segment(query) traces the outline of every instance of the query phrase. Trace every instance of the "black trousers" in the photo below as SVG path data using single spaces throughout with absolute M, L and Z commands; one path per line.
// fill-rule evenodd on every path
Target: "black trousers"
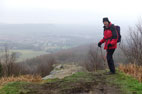
M 113 58 L 113 54 L 115 50 L 116 49 L 108 49 L 107 52 L 107 58 L 108 66 L 110 70 L 110 72 L 115 73 L 115 67 Z

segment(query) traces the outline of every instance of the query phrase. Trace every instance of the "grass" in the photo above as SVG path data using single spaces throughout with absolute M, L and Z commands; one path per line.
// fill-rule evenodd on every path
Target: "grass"
M 81 80 L 86 81 L 93 81 L 93 77 L 91 73 L 87 72 L 77 72 L 77 73 L 70 76 L 64 78 L 63 80 L 72 82 L 76 82 Z
M 134 77 L 135 78 L 140 82 L 142 82 L 142 66 L 141 66 L 134 64 L 127 64 L 123 65 L 125 64 L 120 64 L 119 66 L 119 70 Z
M 0 90 L 0 94 L 23 94 L 28 92 L 28 90 L 24 90 L 23 87 L 25 85 L 30 84 L 26 82 L 11 82 L 7 84 Z
M 42 79 L 41 76 L 37 75 L 20 75 L 22 76 L 14 77 L 15 76 L 8 77 L 4 77 L 0 78 L 0 87 L 1 87 L 6 84 L 10 82 L 24 81 L 25 82 L 41 82 Z
M 18 59 L 18 61 L 22 61 L 28 59 L 38 56 L 45 54 L 48 54 L 44 51 L 40 51 L 26 50 L 11 50 L 11 52 L 16 52 L 21 53 L 21 55 Z
M 58 87 L 59 85 L 60 89 L 60 90 L 65 91 L 67 91 L 71 89 L 71 90 L 78 87 L 77 85 L 81 83 L 79 82 L 83 83 L 81 82 L 85 83 L 93 81 L 93 77 L 91 73 L 85 72 L 78 72 L 70 76 L 66 77 L 62 79 L 54 78 L 56 79 L 49 79 L 35 84 L 39 84 L 40 85 L 49 83 Z M 28 90 L 24 88 L 23 87 L 30 84 L 31 85 L 34 83 L 30 82 L 21 82 L 17 81 L 15 82 L 10 82 L 2 87 L 0 90 L 0 94 L 28 94 L 29 90 Z M 76 86 L 73 85 L 77 84 L 76 85 Z
M 111 84 L 115 84 L 121 87 L 121 88 L 124 93 L 125 94 L 142 94 L 142 83 L 141 83 L 136 79 L 129 75 L 124 74 L 126 73 L 121 72 L 117 72 L 117 74 L 108 76 L 107 79 L 107 81 Z
M 130 76 L 125 74 L 125 73 L 117 71 L 117 74 L 113 75 L 101 75 L 103 79 L 101 79 L 97 76 L 94 76 L 95 74 L 91 72 L 78 72 L 70 76 L 66 77 L 62 79 L 54 78 L 56 79 L 48 79 L 41 82 L 43 83 L 39 82 L 41 84 L 39 85 L 46 84 L 51 85 L 52 87 L 52 84 L 54 89 L 56 86 L 61 90 L 63 91 L 74 90 L 79 87 L 77 86 L 80 85 L 79 88 L 80 89 L 82 90 L 82 85 L 88 85 L 88 86 L 95 81 L 102 81 L 102 80 L 106 82 L 110 85 L 114 85 L 121 89 L 123 93 L 124 94 L 142 94 L 142 83 L 140 83 L 134 78 Z M 22 89 L 24 88 L 22 87 L 28 84 L 34 84 L 30 82 L 29 83 L 25 82 L 11 82 L 7 84 L 3 86 L 4 87 L 0 89 L 0 94 L 28 94 L 26 93 L 30 91 L 26 89 Z M 103 74 L 104 72 L 105 71 L 100 71 L 96 74 Z
M 85 87 L 89 87 L 87 86 L 91 87 L 91 83 L 94 83 L 94 75 L 93 77 L 92 73 L 88 72 L 78 72 L 70 76 L 68 76 L 62 79 L 56 79 L 58 78 L 54 79 L 47 80 L 47 83 L 51 83 L 55 84 L 53 83 L 57 84 L 57 86 L 61 88 L 59 89 L 63 92 L 68 92 L 67 94 L 71 94 L 69 92 L 71 92 L 75 90 L 82 90 L 82 92 L 84 88 L 84 90 L 88 88 Z
M 55 78 L 53 79 L 48 79 L 42 82 L 42 84 L 47 83 L 53 83 L 60 84 L 60 88 L 61 87 L 63 88 L 61 89 L 72 88 L 72 84 L 77 83 L 83 83 L 81 82 L 85 83 L 92 82 L 94 81 L 94 77 L 93 77 L 92 73 L 86 72 L 78 72 L 70 76 L 68 76 L 62 79 Z
M 45 83 L 53 83 L 58 81 L 71 82 L 77 82 L 82 80 L 85 81 L 92 81 L 94 79 L 91 72 L 78 72 L 70 76 L 68 76 L 62 79 L 55 78 L 53 79 L 48 79 L 42 82 Z
M 22 49 L 24 50 L 10 50 L 10 54 L 11 52 L 15 52 L 20 53 L 20 55 L 17 59 L 17 61 L 21 61 L 32 58 L 38 56 L 45 54 L 49 54 L 47 52 L 43 51 L 38 51 L 30 50 L 26 50 Z M 0 56 L 4 54 L 4 52 L 2 52 L 1 51 Z

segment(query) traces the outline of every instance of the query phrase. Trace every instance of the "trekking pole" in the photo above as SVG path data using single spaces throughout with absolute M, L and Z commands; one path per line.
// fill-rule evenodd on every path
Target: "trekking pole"
M 97 71 L 97 67 L 98 59 L 98 48 L 97 46 L 96 53 L 96 61 L 97 59 L 95 66 L 95 73 Z
M 103 59 L 104 63 L 106 60 L 103 54 L 102 49 L 100 46 L 101 55 Z
M 105 69 L 106 67 L 106 65 L 107 61 L 106 63 L 106 58 L 103 54 L 102 48 L 100 46 L 101 56 L 103 58 Z

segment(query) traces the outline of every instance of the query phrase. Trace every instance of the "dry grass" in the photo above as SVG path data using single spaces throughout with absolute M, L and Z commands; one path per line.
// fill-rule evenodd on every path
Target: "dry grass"
M 134 77 L 140 82 L 142 82 L 142 66 L 139 66 L 135 64 L 129 64 L 125 65 L 122 64 L 119 66 L 119 70 L 123 71 L 125 73 Z
M 0 78 L 0 87 L 10 82 L 22 81 L 27 82 L 40 82 L 42 80 L 41 76 L 37 75 L 20 75 L 22 76 L 14 77 L 15 76 L 8 77 L 4 77 Z

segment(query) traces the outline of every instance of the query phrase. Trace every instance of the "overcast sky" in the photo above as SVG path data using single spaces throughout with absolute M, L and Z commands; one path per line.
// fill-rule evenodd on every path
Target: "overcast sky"
M 0 0 L 0 23 L 17 24 L 22 24 L 31 23 L 38 24 L 36 23 L 61 24 L 101 24 L 102 22 L 102 18 L 105 17 L 109 17 L 111 21 L 119 24 L 120 23 L 128 23 L 128 24 L 137 22 L 138 18 L 140 18 L 142 15 L 142 0 Z

